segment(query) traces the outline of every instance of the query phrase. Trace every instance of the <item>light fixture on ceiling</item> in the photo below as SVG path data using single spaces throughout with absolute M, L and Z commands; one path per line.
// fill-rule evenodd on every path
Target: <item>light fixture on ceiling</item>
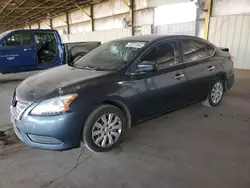
M 17 5 L 13 0 L 8 4 L 11 6 L 16 6 Z

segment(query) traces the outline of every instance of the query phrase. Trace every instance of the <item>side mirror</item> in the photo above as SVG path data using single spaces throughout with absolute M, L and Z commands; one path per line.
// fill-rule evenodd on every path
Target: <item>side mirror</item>
M 138 65 L 137 66 L 136 71 L 137 73 L 146 72 L 152 72 L 157 70 L 157 67 L 155 62 L 148 61 L 144 61 L 142 62 Z

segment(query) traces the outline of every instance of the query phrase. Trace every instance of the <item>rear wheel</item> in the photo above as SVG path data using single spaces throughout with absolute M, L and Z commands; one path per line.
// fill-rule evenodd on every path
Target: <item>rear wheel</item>
M 202 102 L 205 106 L 214 107 L 219 105 L 222 100 L 224 92 L 224 85 L 222 80 L 221 79 L 217 79 L 212 85 L 212 87 L 211 87 L 207 96 L 206 100 Z
M 111 105 L 101 105 L 92 112 L 87 119 L 87 120 L 84 126 L 83 133 L 83 140 L 86 147 L 93 151 L 98 152 L 104 152 L 112 149 L 118 144 L 120 140 L 126 124 L 126 118 L 124 114 L 118 107 Z

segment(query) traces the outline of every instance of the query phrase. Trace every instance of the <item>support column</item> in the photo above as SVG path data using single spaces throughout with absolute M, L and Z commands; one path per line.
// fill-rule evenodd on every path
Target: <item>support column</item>
M 53 22 L 51 18 L 50 20 L 50 26 L 52 30 L 53 28 Z
M 209 31 L 210 19 L 211 15 L 212 7 L 213 0 L 206 0 L 206 6 L 207 12 L 205 14 L 205 18 L 204 33 L 204 39 L 207 40 L 208 40 Z
M 130 17 L 132 30 L 132 34 L 134 37 L 135 33 L 135 27 L 134 20 L 135 22 L 134 9 L 134 4 L 135 0 L 130 0 Z
M 134 22 L 134 2 L 136 1 L 132 0 L 129 0 L 129 5 L 127 1 L 128 0 L 122 0 L 125 5 L 129 8 L 129 14 L 132 30 L 132 35 L 136 34 L 135 33 Z
M 69 13 L 66 13 L 66 17 L 67 31 L 69 35 L 71 31 L 70 30 L 69 16 Z
M 95 31 L 94 22 L 94 11 L 92 3 L 90 6 L 90 12 L 91 26 L 91 30 L 94 31 Z

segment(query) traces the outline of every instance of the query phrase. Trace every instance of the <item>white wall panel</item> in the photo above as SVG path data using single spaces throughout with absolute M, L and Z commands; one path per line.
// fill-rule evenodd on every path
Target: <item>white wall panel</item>
M 222 47 L 228 47 L 230 51 L 230 53 L 234 58 L 235 64 L 235 68 L 242 69 L 250 69 L 250 60 L 249 62 L 250 56 L 250 15 L 239 14 L 241 15 L 220 16 L 211 18 L 209 30 L 209 41 L 210 41 L 217 46 Z
M 67 26 L 64 26 L 60 27 L 55 27 L 57 28 L 53 27 L 53 29 L 58 31 L 60 35 L 68 34 L 67 33 Z
M 197 20 L 196 23 L 196 36 L 202 38 L 204 38 L 204 30 L 205 20 L 203 19 L 199 20 Z
M 190 35 L 195 36 L 196 28 L 196 22 L 186 22 L 188 23 L 171 24 L 167 25 L 163 25 L 155 26 L 154 29 L 154 33 L 156 34 L 173 35 Z
M 135 11 L 135 26 L 150 25 L 150 24 L 153 25 L 154 19 L 154 10 L 152 9 L 145 9 L 143 10 Z
M 86 21 L 87 21 L 91 19 L 83 12 L 84 11 L 79 10 L 69 13 L 69 23 L 72 24 L 73 24 Z M 83 8 L 86 12 L 86 14 L 87 12 L 89 16 L 90 14 L 90 7 L 85 7 L 87 8 Z
M 148 8 L 148 4 L 147 0 L 135 0 L 135 8 L 134 6 L 135 10 L 138 10 Z
M 33 24 L 32 26 L 31 24 L 31 29 L 38 29 L 38 24 Z
M 161 5 L 173 4 L 180 3 L 190 2 L 190 0 L 147 0 L 147 3 L 149 7 L 157 7 Z
M 213 6 L 212 13 L 213 16 L 228 15 L 237 14 L 250 13 L 250 0 L 214 0 Z
M 47 20 L 40 23 L 40 28 L 43 29 L 50 29 L 52 28 L 48 25 L 50 25 L 50 22 L 51 21 Z
M 124 14 L 122 15 L 117 15 L 113 17 L 109 17 L 95 20 L 95 30 L 97 31 L 104 30 L 108 30 L 116 28 L 124 28 L 124 24 L 123 19 L 129 20 L 129 14 Z
M 52 21 L 53 27 L 59 27 L 67 25 L 66 22 L 66 14 L 62 15 L 57 18 L 54 18 Z
M 131 28 L 122 28 L 118 29 L 115 29 L 104 31 L 86 32 L 71 34 L 67 37 L 69 37 L 69 42 L 73 42 L 90 41 L 101 41 L 102 43 L 119 38 L 123 37 L 130 36 L 132 35 L 132 31 Z
M 136 27 L 135 30 L 135 35 L 145 35 L 152 34 L 152 25 L 144 25 L 142 26 Z
M 118 14 L 129 12 L 129 8 L 121 1 L 123 0 L 116 1 L 118 0 L 110 0 L 108 1 L 102 2 L 94 5 L 94 18 L 99 18 L 106 17 Z
M 89 31 L 91 31 L 91 25 L 90 21 L 86 21 L 86 22 L 79 23 L 70 25 L 70 29 L 71 33 L 79 33 Z
M 61 37 L 63 43 L 69 43 L 69 36 L 67 35 L 63 34 L 59 36 Z

